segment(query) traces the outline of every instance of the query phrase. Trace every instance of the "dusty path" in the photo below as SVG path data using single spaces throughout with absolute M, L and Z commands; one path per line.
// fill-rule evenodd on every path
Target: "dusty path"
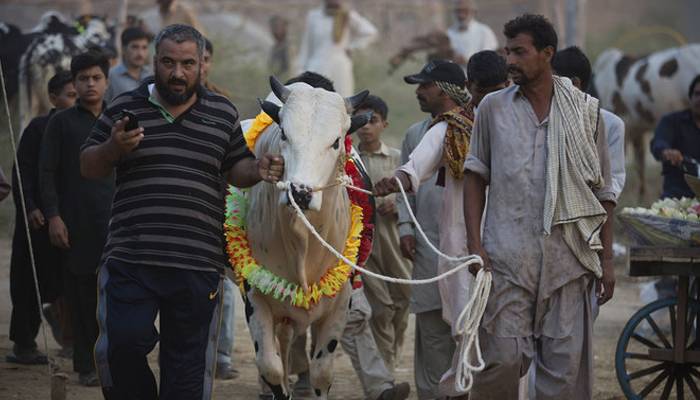
M 615 377 L 612 357 L 618 336 L 625 322 L 638 307 L 638 295 L 637 282 L 625 276 L 621 268 L 618 273 L 618 284 L 613 301 L 604 307 L 596 324 L 595 339 L 596 382 L 594 399 L 599 400 L 623 399 Z M 11 305 L 9 294 L 9 255 L 10 241 L 0 239 L 0 400 L 32 400 L 49 398 L 50 385 L 47 368 L 43 366 L 27 367 L 4 363 L 5 355 L 11 350 L 11 343 L 8 338 Z M 228 399 L 256 399 L 258 388 L 252 348 L 241 311 L 237 316 L 236 327 L 235 364 L 242 374 L 238 379 L 231 381 L 217 381 L 214 398 L 219 400 Z M 331 394 L 333 399 L 362 400 L 360 385 L 347 357 L 340 351 L 335 361 L 335 380 Z M 81 387 L 77 383 L 77 375 L 71 373 L 71 364 L 69 360 L 58 358 L 61 370 L 70 374 L 67 399 L 96 400 L 102 398 L 98 389 Z M 396 374 L 398 379 L 412 383 L 413 348 L 413 327 L 411 322 L 406 342 L 409 346 L 405 348 Z M 50 352 L 55 355 L 58 345 L 51 339 L 49 345 Z M 152 366 L 156 367 L 156 350 L 151 356 Z M 242 306 L 236 309 L 242 311 Z

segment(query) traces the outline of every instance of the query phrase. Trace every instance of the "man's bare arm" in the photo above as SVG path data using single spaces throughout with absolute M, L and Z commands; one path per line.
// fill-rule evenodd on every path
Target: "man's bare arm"
M 598 298 L 598 302 L 601 306 L 613 297 L 615 285 L 615 274 L 613 260 L 613 252 L 612 248 L 613 240 L 613 212 L 615 207 L 615 203 L 611 201 L 602 201 L 601 204 L 605 208 L 607 215 L 607 219 L 601 230 L 600 235 L 603 249 L 600 255 L 601 264 L 603 275 L 596 285 L 596 293 Z
M 467 231 L 467 243 L 470 254 L 476 254 L 481 256 L 484 262 L 484 267 L 490 268 L 488 257 L 481 243 L 481 222 L 486 200 L 486 182 L 481 176 L 474 172 L 470 171 L 466 171 L 464 188 L 465 192 L 463 208 L 464 207 L 465 222 Z M 469 270 L 473 273 L 478 272 L 479 267 L 472 266 Z
M 256 184 L 262 180 L 272 183 L 278 182 L 282 177 L 284 170 L 284 159 L 280 156 L 274 156 L 266 153 L 262 158 L 258 159 L 250 157 L 242 159 L 235 163 L 229 172 L 227 178 L 228 183 L 234 186 L 242 188 L 250 187 Z
M 88 147 L 83 150 L 80 155 L 80 170 L 83 177 L 90 179 L 98 179 L 108 176 L 112 171 L 115 165 L 123 155 L 128 153 L 138 146 L 143 137 L 143 128 L 141 127 L 127 132 L 123 131 L 125 126 L 128 121 L 128 117 L 116 122 L 112 128 L 111 137 L 106 141 L 98 145 Z

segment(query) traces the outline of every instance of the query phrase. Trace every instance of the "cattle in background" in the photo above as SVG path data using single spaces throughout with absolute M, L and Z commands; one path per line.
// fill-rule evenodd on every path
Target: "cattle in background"
M 346 157 L 344 142 L 346 133 L 357 129 L 368 121 L 369 115 L 350 117 L 349 111 L 367 96 L 367 91 L 344 100 L 340 95 L 297 82 L 285 88 L 277 79 L 271 78 L 272 89 L 282 106 L 265 101 L 261 107 L 277 124 L 270 125 L 260 135 L 255 144 L 255 154 L 281 154 L 285 160 L 284 180 L 291 182 L 291 195 L 303 210 L 305 215 L 322 237 L 335 248 L 342 250 L 351 228 L 351 203 L 346 189 L 341 185 L 332 185 L 340 176 Z M 256 353 L 256 361 L 261 377 L 271 388 L 276 400 L 291 399 L 288 377 L 289 369 L 289 350 L 293 341 L 311 326 L 313 355 L 310 365 L 310 377 L 317 399 L 326 399 L 332 382 L 332 365 L 334 353 L 343 333 L 352 288 L 348 279 L 334 295 L 322 295 L 307 308 L 290 304 L 283 295 L 281 299 L 244 281 L 244 297 L 246 317 Z M 288 192 L 269 184 L 259 183 L 250 189 L 247 214 L 248 238 L 253 256 L 273 274 L 306 290 L 317 283 L 338 261 L 335 256 L 325 249 L 312 235 L 289 205 Z M 325 187 L 324 191 L 314 191 L 309 188 Z
M 609 49 L 600 54 L 594 66 L 593 90 L 600 99 L 602 107 L 612 111 L 625 120 L 626 134 L 633 146 L 635 164 L 640 180 L 639 195 L 643 196 L 646 190 L 644 169 L 647 147 L 644 139 L 645 133 L 652 130 L 663 115 L 688 107 L 688 87 L 693 79 L 700 73 L 700 44 L 693 44 L 664 50 L 639 58 L 630 57 L 618 49 Z
M 91 48 L 99 48 L 116 56 L 116 51 L 114 45 L 114 26 L 107 23 L 104 18 L 87 15 L 78 18 L 75 25 L 70 29 L 53 32 L 42 32 L 33 39 L 21 58 L 19 68 L 19 105 L 20 125 L 23 129 L 34 116 L 48 113 L 51 107 L 48 99 L 47 84 L 48 80 L 58 72 L 64 70 L 69 70 L 72 57 Z
M 47 12 L 40 18 L 40 22 L 31 31 L 24 33 L 16 26 L 8 22 L 0 22 L 0 59 L 5 79 L 7 94 L 9 99 L 14 99 L 18 92 L 19 86 L 19 72 L 20 60 L 34 39 L 44 34 L 77 34 L 77 29 L 68 23 L 62 15 L 56 12 Z

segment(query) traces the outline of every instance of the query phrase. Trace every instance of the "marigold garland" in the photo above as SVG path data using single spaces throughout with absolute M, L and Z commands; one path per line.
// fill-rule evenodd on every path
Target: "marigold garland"
M 230 264 L 234 269 L 239 286 L 246 282 L 264 294 L 269 294 L 281 302 L 287 300 L 294 306 L 308 309 L 319 301 L 322 296 L 333 297 L 341 290 L 345 282 L 352 276 L 353 287 L 358 287 L 362 285 L 359 274 L 352 275 L 353 269 L 341 260 L 324 274 L 318 282 L 310 285 L 307 292 L 300 286 L 276 275 L 257 263 L 252 254 L 246 231 L 246 218 L 248 207 L 246 193 L 230 185 L 229 194 L 226 198 L 226 218 L 224 227 Z M 371 251 L 373 234 L 373 209 L 368 195 L 357 191 L 347 190 L 351 203 L 351 225 L 343 252 L 345 257 L 357 264 L 364 265 Z M 244 135 L 248 148 L 253 151 L 258 138 L 273 121 L 266 113 L 260 112 Z M 354 186 L 365 187 L 363 177 L 352 158 L 347 156 L 344 171 L 352 180 Z M 349 134 L 345 140 L 345 152 L 349 156 L 352 143 Z
M 352 272 L 352 268 L 340 259 L 336 266 L 328 270 L 317 283 L 312 283 L 306 291 L 299 285 L 276 275 L 257 263 L 253 256 L 247 236 L 246 227 L 247 200 L 245 192 L 230 185 L 226 203 L 225 235 L 230 262 L 234 267 L 238 284 L 242 285 L 244 281 L 257 289 L 263 294 L 270 295 L 281 302 L 287 300 L 294 306 L 308 309 L 319 301 L 322 296 L 333 297 L 340 291 Z M 351 261 L 356 262 L 358 257 L 363 229 L 363 210 L 359 205 L 351 204 L 351 226 L 345 244 L 343 255 Z
M 265 112 L 261 111 L 255 118 L 252 124 L 249 128 L 244 134 L 245 141 L 247 146 L 251 152 L 255 152 L 254 151 L 255 144 L 260 134 L 270 125 L 274 122 L 272 118 L 267 114 Z

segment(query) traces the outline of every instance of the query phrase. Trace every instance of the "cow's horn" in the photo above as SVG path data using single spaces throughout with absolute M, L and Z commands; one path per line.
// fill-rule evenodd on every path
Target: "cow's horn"
M 258 99 L 261 109 L 267 114 L 279 125 L 280 123 L 279 110 L 280 112 L 281 107 L 271 102 Z
M 369 90 L 364 90 L 350 97 L 345 98 L 345 102 L 348 113 L 352 113 L 358 105 L 362 103 L 369 94 Z
M 369 111 L 369 112 L 357 115 L 351 117 L 351 124 L 347 134 L 351 134 L 368 123 L 371 119 L 373 112 Z
M 286 88 L 276 77 L 270 75 L 270 85 L 273 92 L 282 103 L 286 102 L 291 92 L 290 89 Z

